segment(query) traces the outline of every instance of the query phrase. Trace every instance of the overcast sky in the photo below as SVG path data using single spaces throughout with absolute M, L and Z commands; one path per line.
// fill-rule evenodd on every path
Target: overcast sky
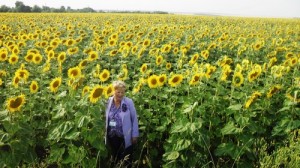
M 281 17 L 285 18 L 290 17 L 300 17 L 300 0 L 53 0 L 49 1 L 43 0 L 18 0 L 24 3 L 24 5 L 31 6 L 37 5 L 41 7 L 44 6 L 59 8 L 62 6 L 69 7 L 73 9 L 80 9 L 86 7 L 90 7 L 96 10 L 129 10 L 152 11 L 179 12 L 177 13 L 201 13 L 218 14 L 239 16 L 262 17 Z M 5 5 L 11 7 L 15 7 L 15 0 L 0 0 L 0 5 Z

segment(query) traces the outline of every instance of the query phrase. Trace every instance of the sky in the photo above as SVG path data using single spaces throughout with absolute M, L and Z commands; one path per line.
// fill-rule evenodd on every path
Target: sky
M 37 5 L 41 7 L 46 6 L 56 8 L 60 8 L 61 6 L 70 7 L 73 9 L 81 9 L 87 7 L 92 8 L 96 10 L 119 10 L 123 11 L 127 10 L 134 11 L 160 11 L 176 13 L 192 13 L 224 15 L 234 16 L 257 17 L 264 17 L 287 18 L 297 17 L 300 18 L 300 0 L 53 0 L 49 1 L 43 0 L 17 0 L 24 3 L 24 5 L 31 6 Z M 15 7 L 15 0 L 0 0 L 0 6 L 5 5 L 11 7 Z

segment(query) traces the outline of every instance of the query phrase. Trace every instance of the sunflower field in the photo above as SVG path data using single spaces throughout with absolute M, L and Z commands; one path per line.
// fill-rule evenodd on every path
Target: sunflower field
M 134 167 L 294 167 L 300 166 L 300 19 L 255 18 L 209 16 L 141 14 L 45 14 L 23 14 L 1 13 L 0 18 L 0 167 L 106 167 L 109 162 L 108 152 L 104 143 L 105 127 L 105 107 L 107 99 L 113 94 L 112 80 L 124 80 L 127 85 L 126 95 L 134 100 L 138 115 L 140 131 L 140 137 L 134 153 Z

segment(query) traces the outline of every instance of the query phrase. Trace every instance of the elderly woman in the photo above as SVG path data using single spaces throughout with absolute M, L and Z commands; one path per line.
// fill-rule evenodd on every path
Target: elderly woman
M 120 161 L 125 161 L 120 163 L 122 163 L 129 167 L 131 167 L 133 149 L 132 145 L 137 143 L 137 139 L 139 135 L 138 122 L 136 111 L 133 101 L 129 98 L 125 96 L 126 84 L 122 81 L 114 81 L 113 84 L 114 91 L 114 95 L 108 99 L 106 110 L 106 141 L 111 150 L 115 165 Z

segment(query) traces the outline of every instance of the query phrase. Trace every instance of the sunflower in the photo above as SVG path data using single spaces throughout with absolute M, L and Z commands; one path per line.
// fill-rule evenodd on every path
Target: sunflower
M 179 52 L 179 48 L 177 47 L 176 46 L 173 50 L 174 55 L 175 55 Z
M 272 97 L 274 93 L 278 92 L 281 88 L 281 86 L 280 85 L 276 85 L 274 86 L 269 90 L 267 94 L 267 98 L 271 98 Z
M 183 75 L 179 74 L 174 74 L 170 77 L 172 78 L 169 78 L 168 83 L 171 87 L 175 87 L 179 85 L 182 81 L 183 79 Z
M 294 53 L 292 52 L 287 52 L 285 56 L 286 59 L 293 58 L 294 57 Z
M 273 66 L 277 61 L 277 58 L 276 57 L 272 57 L 269 61 L 268 66 L 269 68 Z
M 9 59 L 9 63 L 12 64 L 16 64 L 18 62 L 19 58 L 17 55 L 13 54 L 11 55 L 10 55 Z
M 14 98 L 9 98 L 7 101 L 7 109 L 11 112 L 13 112 L 20 111 L 22 106 L 25 104 L 25 95 L 23 94 L 19 95 L 21 96 L 12 97 Z
M 112 50 L 111 50 L 109 54 L 111 56 L 115 56 L 118 52 L 118 50 L 116 49 Z
M 80 61 L 79 66 L 79 68 L 84 69 L 88 63 L 89 60 L 87 59 L 83 59 L 85 60 Z
M 35 55 L 36 54 L 30 52 L 26 54 L 28 55 L 25 56 L 25 61 L 30 62 L 32 62 Z
M 98 101 L 103 94 L 105 90 L 106 89 L 102 86 L 98 85 L 94 87 L 90 93 L 89 98 L 90 102 L 95 103 Z
M 131 41 L 128 41 L 128 43 L 127 41 L 125 45 L 130 48 L 134 45 L 133 44 Z
M 244 80 L 244 78 L 241 72 L 238 72 L 234 73 L 232 81 L 233 86 L 238 87 L 239 87 L 243 84 Z
M 226 81 L 228 77 L 232 71 L 229 65 L 225 64 L 222 68 L 222 73 L 220 81 L 221 80 L 222 81 Z
M 208 59 L 209 55 L 209 50 L 204 50 L 202 52 L 201 50 L 201 55 L 206 61 Z
M 33 58 L 33 62 L 36 64 L 40 64 L 42 61 L 43 57 L 39 54 L 35 54 Z
M 30 87 L 30 92 L 32 93 L 36 93 L 38 91 L 39 87 L 37 81 L 32 81 Z
M 61 52 L 58 54 L 57 61 L 62 64 L 66 59 L 66 53 L 65 52 Z
M 150 39 L 145 39 L 143 43 L 143 47 L 147 47 L 151 45 L 151 43 Z
M 115 40 L 117 40 L 119 37 L 120 36 L 116 33 L 112 34 L 110 37 L 110 39 Z
M 8 58 L 8 51 L 7 50 L 3 48 L 4 49 L 0 49 L 0 61 L 6 61 Z
M 245 59 L 243 59 L 242 62 L 242 66 L 243 70 L 248 70 L 250 62 L 249 60 Z
M 78 53 L 79 49 L 78 47 L 72 47 L 74 48 L 69 48 L 67 51 L 67 52 L 69 55 L 73 55 L 77 53 Z
M 113 39 L 111 39 L 111 41 L 110 39 L 108 43 L 110 47 L 112 47 L 116 45 L 117 45 L 117 40 Z
M 68 77 L 71 79 L 75 79 L 80 77 L 81 75 L 81 69 L 77 66 L 69 69 L 68 70 Z
M 190 65 L 194 65 L 197 61 L 199 57 L 199 54 L 197 53 L 193 55 L 189 62 Z
M 216 67 L 209 64 L 206 64 L 206 69 L 205 76 L 208 80 L 210 78 L 212 74 L 216 71 Z
M 261 42 L 257 42 L 252 45 L 252 46 L 255 51 L 256 51 L 260 50 L 263 46 Z
M 77 42 L 73 39 L 69 39 L 65 41 L 65 45 L 67 46 L 71 46 L 75 44 Z
M 85 86 L 82 91 L 82 96 L 84 96 L 88 93 L 90 92 L 90 87 L 89 86 Z
M 143 75 L 147 70 L 147 64 L 145 62 L 140 68 L 140 71 Z
M 127 79 L 128 75 L 128 69 L 126 68 L 122 68 L 122 71 L 121 72 L 118 76 L 118 80 L 123 80 L 123 81 Z
M 257 91 L 256 91 L 253 93 L 252 94 L 248 100 L 246 101 L 245 106 L 246 109 L 250 107 L 250 106 L 257 98 L 261 96 L 261 93 Z
M 134 46 L 133 48 L 132 46 L 131 53 L 134 54 L 137 52 L 138 47 L 137 46 Z
M 20 50 L 18 46 L 16 45 L 15 45 L 12 50 L 12 53 L 16 55 L 18 55 L 20 52 Z
M 171 69 L 172 65 L 172 64 L 168 62 L 167 64 L 166 62 L 166 69 L 169 70 Z
M 58 91 L 59 86 L 60 86 L 62 81 L 61 77 L 57 77 L 53 79 L 50 84 L 50 91 L 55 93 L 56 92 Z
M 106 69 L 105 69 L 100 73 L 99 77 L 102 82 L 104 82 L 108 80 L 110 76 L 110 71 L 109 71 Z
M 1 78 L 7 75 L 6 71 L 5 70 L 1 70 L 0 68 L 0 78 Z
M 197 73 L 195 74 L 194 74 L 189 82 L 189 85 L 194 85 L 198 84 L 201 80 L 201 79 L 204 75 L 205 74 Z
M 47 52 L 47 56 L 48 60 L 54 59 L 55 58 L 55 54 L 54 50 L 51 50 Z
M 163 86 L 167 80 L 167 75 L 166 74 L 162 74 L 158 76 L 158 84 L 159 86 Z
M 152 88 L 157 88 L 159 85 L 158 76 L 156 75 L 152 75 L 148 78 L 147 82 L 149 87 Z
M 111 84 L 105 87 L 105 97 L 106 99 L 113 95 L 114 89 L 112 84 Z
M 157 66 L 161 65 L 164 59 L 162 59 L 164 58 L 160 55 L 156 57 L 156 64 Z
M 169 53 L 171 51 L 172 47 L 170 44 L 167 44 L 163 45 L 161 52 L 162 51 L 164 53 Z
M 28 78 L 30 74 L 29 71 L 28 71 L 25 69 L 19 68 L 21 69 L 19 69 L 15 72 L 15 76 L 18 76 L 20 80 L 27 81 Z
M 251 70 L 248 74 L 248 81 L 251 82 L 252 82 L 256 79 L 257 79 L 261 72 L 258 70 L 255 69 Z
M 89 51 L 88 58 L 89 61 L 94 61 L 94 60 L 98 59 L 99 56 L 97 51 L 91 51 L 90 53 Z
M 294 67 L 298 62 L 298 61 L 297 57 L 292 57 L 288 59 L 288 62 L 290 67 Z
M 18 88 L 18 83 L 19 85 L 20 80 L 19 76 L 14 76 L 13 81 L 13 86 L 16 88 Z
M 88 54 L 92 51 L 94 50 L 91 48 L 85 48 L 83 51 L 83 53 Z

